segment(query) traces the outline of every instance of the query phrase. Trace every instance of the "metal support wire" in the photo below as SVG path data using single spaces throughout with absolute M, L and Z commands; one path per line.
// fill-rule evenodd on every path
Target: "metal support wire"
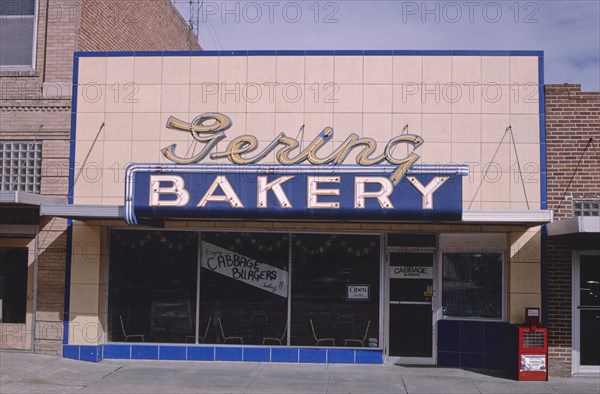
M 479 184 L 468 207 L 469 211 L 471 207 L 480 190 L 483 183 L 491 166 L 488 166 L 484 174 L 481 179 Z M 507 134 L 511 128 L 510 124 L 506 129 L 504 134 L 493 155 L 491 161 L 492 164 Z
M 525 182 L 523 177 L 522 174 L 521 167 L 518 155 L 516 144 L 514 138 L 511 125 L 507 128 L 509 129 L 513 147 L 515 154 L 516 159 L 517 161 L 517 165 L 519 173 L 519 175 L 525 198 L 528 211 L 530 208 L 528 198 L 525 186 Z
M 525 182 L 523 177 L 519 158 L 517 148 L 511 124 L 506 129 L 504 134 L 492 158 L 491 162 L 493 163 L 496 156 L 504 140 L 509 133 L 510 135 L 510 141 L 514 151 L 516 160 L 520 179 L 526 202 L 527 208 L 529 211 L 530 207 L 528 197 L 525 186 Z M 469 205 L 467 209 L 470 209 L 481 188 L 482 185 L 487 176 L 487 174 L 491 166 L 488 166 Z

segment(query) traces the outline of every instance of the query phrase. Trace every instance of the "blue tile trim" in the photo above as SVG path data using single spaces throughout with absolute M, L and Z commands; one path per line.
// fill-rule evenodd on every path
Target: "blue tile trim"
M 547 325 L 548 303 L 548 251 L 547 253 L 548 238 L 547 225 L 543 224 L 541 228 L 541 315 L 542 315 L 540 320 L 543 325 Z
M 135 54 L 135 56 L 139 56 L 143 57 L 150 56 L 156 57 L 154 56 L 163 56 L 163 51 L 136 51 Z
M 219 55 L 219 51 L 211 50 L 208 50 L 204 51 L 192 51 L 190 52 L 190 56 L 217 56 Z
M 93 345 L 95 346 L 88 346 L 81 345 L 79 348 L 79 360 L 84 361 L 93 362 L 97 362 L 101 361 L 101 346 Z
M 186 57 L 191 55 L 191 51 L 164 51 L 162 54 L 163 56 L 168 57 L 182 56 L 186 56 Z
M 113 52 L 106 52 L 108 56 L 113 57 L 127 57 L 134 56 L 136 52 L 132 51 L 115 51 Z
M 337 349 L 327 349 L 327 362 L 332 364 L 337 363 L 346 363 L 355 364 L 355 350 Z
M 393 56 L 421 56 L 423 52 L 422 50 L 393 50 Z
M 233 50 L 229 51 L 219 51 L 219 56 L 248 56 L 248 51 L 246 50 Z
M 85 52 L 79 51 L 74 53 L 74 57 L 76 58 L 85 57 L 105 57 L 107 56 L 107 52 L 100 51 L 96 52 Z
M 158 345 L 132 345 L 131 355 L 131 359 L 158 360 Z
M 545 82 L 544 69 L 544 55 L 542 53 L 538 55 L 539 99 L 539 111 L 540 117 L 539 124 L 540 134 L 539 138 L 540 142 L 540 191 L 541 209 L 547 209 L 547 172 L 546 141 L 546 124 L 544 80 Z M 547 297 L 548 287 L 547 280 L 548 276 L 547 267 L 548 262 L 547 257 L 547 230 L 546 225 L 542 225 L 541 234 L 541 254 L 540 258 L 541 280 L 541 322 L 546 324 L 547 320 L 548 302 Z
M 388 55 L 395 56 L 537 56 L 543 58 L 543 51 L 533 50 L 249 50 L 206 50 L 204 51 L 140 51 L 136 52 L 130 51 L 100 52 L 75 52 L 75 57 L 104 57 L 139 56 L 275 56 L 334 56 L 332 55 L 343 56 L 353 55 L 360 56 L 384 56 Z
M 104 359 L 131 359 L 131 345 L 109 344 L 104 344 Z
M 248 347 L 243 349 L 243 361 L 250 362 L 271 362 L 270 358 L 271 348 L 261 347 L 252 348 Z
M 187 360 L 187 350 L 186 346 L 172 346 L 159 346 L 159 353 L 158 360 Z
M 546 139 L 545 104 L 544 79 L 544 56 L 542 54 L 538 56 L 539 96 L 539 106 L 540 122 L 539 126 L 540 132 L 540 177 L 541 209 L 547 209 L 547 181 L 546 176 L 547 172 L 546 151 Z
M 299 351 L 299 363 L 327 363 L 327 349 L 314 349 L 301 348 Z
M 76 121 L 77 107 L 77 97 L 79 66 L 79 58 L 76 53 L 73 60 L 72 100 L 70 137 L 69 160 L 68 189 L 68 196 L 67 203 L 72 206 L 73 203 L 74 174 L 75 166 Z M 72 225 L 72 220 L 68 218 L 67 225 L 65 264 L 65 287 L 64 296 L 63 319 L 63 344 L 68 344 L 70 312 L 70 288 L 71 270 L 73 230 Z
M 234 346 L 220 346 L 215 348 L 215 361 L 243 361 L 243 348 Z
M 211 347 L 189 346 L 187 349 L 187 360 L 194 361 L 215 361 L 215 348 Z
M 516 326 L 505 322 L 482 322 L 451 320 L 441 320 L 438 324 L 438 351 L 437 360 L 439 366 L 449 366 L 475 368 L 487 368 L 486 365 L 497 365 L 503 360 L 514 361 L 517 349 Z M 511 370 L 514 366 L 514 362 L 502 362 L 506 366 L 505 371 Z
M 79 346 L 75 345 L 63 345 L 63 358 L 67 358 L 71 359 L 78 360 L 80 359 L 79 354 L 79 350 L 80 352 Z
M 369 51 L 364 51 L 364 55 L 367 56 L 392 56 L 394 51 L 392 50 L 367 50 Z
M 332 56 L 334 55 L 334 51 L 332 50 L 306 50 L 305 53 L 306 56 Z
M 383 352 L 380 350 L 355 350 L 355 364 L 376 364 L 378 365 L 383 364 Z
M 278 51 L 274 50 L 251 50 L 247 52 L 247 56 L 276 56 Z
M 99 362 L 105 359 L 171 360 L 206 361 L 280 362 L 291 363 L 310 363 L 383 364 L 383 351 L 379 349 L 339 349 L 317 348 L 256 347 L 220 346 L 215 347 L 199 345 L 167 345 L 136 343 L 129 344 L 123 343 L 110 343 L 102 345 L 87 346 L 79 345 L 63 345 L 63 357 L 82 361 Z
M 483 360 L 483 354 L 479 353 L 461 353 L 460 358 L 460 367 L 465 368 L 483 368 L 484 363 Z
M 452 50 L 424 50 L 422 53 L 423 56 L 451 56 L 453 52 Z M 479 51 L 474 51 L 473 55 L 471 56 L 479 56 Z
M 334 50 L 334 55 L 337 56 L 361 56 L 365 55 L 365 51 L 363 50 Z
M 279 348 L 271 348 L 271 362 L 280 362 L 297 363 L 298 359 L 299 349 L 297 348 L 286 348 L 283 347 Z
M 456 352 L 438 352 L 437 362 L 438 366 L 456 366 L 456 367 L 460 366 L 460 353 Z
M 277 56 L 304 56 L 306 53 L 306 51 L 302 50 L 277 50 L 276 52 Z

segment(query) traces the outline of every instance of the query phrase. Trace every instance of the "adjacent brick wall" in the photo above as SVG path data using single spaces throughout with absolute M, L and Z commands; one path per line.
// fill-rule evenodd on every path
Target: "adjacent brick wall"
M 83 0 L 82 19 L 79 39 L 80 43 L 79 49 L 83 51 L 146 50 L 201 50 L 195 35 L 169 0 L 130 0 L 126 1 L 104 0 Z
M 574 198 L 600 196 L 600 167 L 597 154 L 600 150 L 600 92 L 581 92 L 581 85 L 566 84 L 562 85 L 545 85 L 546 104 L 547 168 L 548 208 L 554 210 L 555 220 L 572 217 L 572 202 Z M 571 374 L 572 330 L 572 250 L 582 247 L 570 237 L 552 237 L 548 243 L 548 317 L 550 357 L 549 366 L 551 375 L 567 375 Z M 596 151 L 590 147 L 582 158 L 585 147 L 591 137 Z M 572 176 L 581 157 L 580 169 Z M 573 181 L 567 190 L 567 186 L 573 176 Z
M 22 72 L 0 71 L 0 140 L 42 140 L 42 194 L 66 197 L 68 193 L 68 177 L 71 116 L 71 89 L 74 51 L 193 50 L 201 49 L 196 38 L 169 0 L 38 0 L 37 48 L 35 70 Z M 38 284 L 35 344 L 36 351 L 51 354 L 62 353 L 66 244 L 66 219 L 41 218 L 39 239 Z

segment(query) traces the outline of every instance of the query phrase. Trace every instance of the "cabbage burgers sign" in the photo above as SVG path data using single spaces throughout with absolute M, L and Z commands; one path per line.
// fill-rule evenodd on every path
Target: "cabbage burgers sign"
M 381 149 L 374 139 L 352 133 L 341 143 L 333 143 L 334 129 L 326 127 L 305 147 L 296 139 L 282 132 L 269 142 L 261 144 L 255 136 L 245 134 L 226 141 L 225 131 L 231 127 L 232 121 L 228 116 L 220 113 L 205 113 L 188 122 L 172 117 L 167 121 L 167 128 L 190 134 L 197 147 L 191 155 L 173 144 L 162 149 L 163 156 L 174 164 L 131 164 L 126 171 L 125 219 L 129 223 L 137 223 L 139 219 L 204 218 L 297 219 L 336 219 L 340 220 L 369 219 L 409 220 L 422 219 L 449 219 L 460 220 L 462 209 L 462 176 L 467 174 L 466 166 L 446 165 L 426 165 L 417 163 L 420 157 L 416 150 L 425 142 L 418 134 L 400 134 L 393 137 Z M 277 160 L 275 164 L 262 164 L 269 155 Z M 355 163 L 349 164 L 348 157 L 355 156 Z M 215 163 L 227 159 L 229 164 Z

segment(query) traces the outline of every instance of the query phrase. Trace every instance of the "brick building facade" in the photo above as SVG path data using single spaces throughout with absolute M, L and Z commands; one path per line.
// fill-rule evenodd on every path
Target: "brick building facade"
M 66 201 L 68 193 L 69 155 L 71 120 L 71 103 L 73 72 L 73 53 L 77 51 L 201 50 L 195 35 L 169 0 L 104 1 L 90 0 L 48 0 L 25 2 L 3 3 L 3 21 L 26 14 L 33 19 L 33 60 L 30 67 L 18 67 L 4 66 L 10 59 L 5 58 L 0 73 L 0 143 L 41 141 L 41 183 L 37 194 L 48 196 L 54 201 Z M 16 326 L 0 321 L 2 340 L 0 347 L 31 348 L 31 330 L 35 330 L 34 348 L 36 352 L 58 354 L 62 351 L 67 220 L 42 217 L 39 223 L 39 234 L 29 245 L 29 255 L 33 254 L 35 242 L 39 251 L 31 260 L 37 259 L 37 278 L 33 279 L 30 271 L 28 297 L 33 303 L 33 314 L 28 300 L 28 314 L 35 317 L 35 321 L 29 321 L 26 325 Z M 0 246 L 8 248 L 26 245 L 29 241 L 17 239 L 16 234 L 10 234 L 8 209 L 19 208 L 17 201 L 8 201 L 14 204 L 4 204 L 2 223 L 4 228 Z M 25 191 L 17 184 L 2 184 L 2 192 Z M 30 10 L 17 9 L 27 3 Z M 9 167 L 3 163 L 3 173 Z
M 600 239 L 598 232 L 578 231 L 552 231 L 552 227 L 567 222 L 580 214 L 574 213 L 574 206 L 579 201 L 595 203 L 600 199 L 600 158 L 597 154 L 600 150 L 600 92 L 582 92 L 580 84 L 545 85 L 546 121 L 548 209 L 553 210 L 555 223 L 549 226 L 547 280 L 547 293 L 549 341 L 549 366 L 551 375 L 569 375 L 573 372 L 573 336 L 577 335 L 573 322 L 574 314 L 579 310 L 577 305 L 572 305 L 572 298 L 574 282 L 572 277 L 574 261 L 574 251 L 583 250 L 589 251 L 598 250 Z M 597 211 L 591 213 L 592 221 L 600 222 Z

